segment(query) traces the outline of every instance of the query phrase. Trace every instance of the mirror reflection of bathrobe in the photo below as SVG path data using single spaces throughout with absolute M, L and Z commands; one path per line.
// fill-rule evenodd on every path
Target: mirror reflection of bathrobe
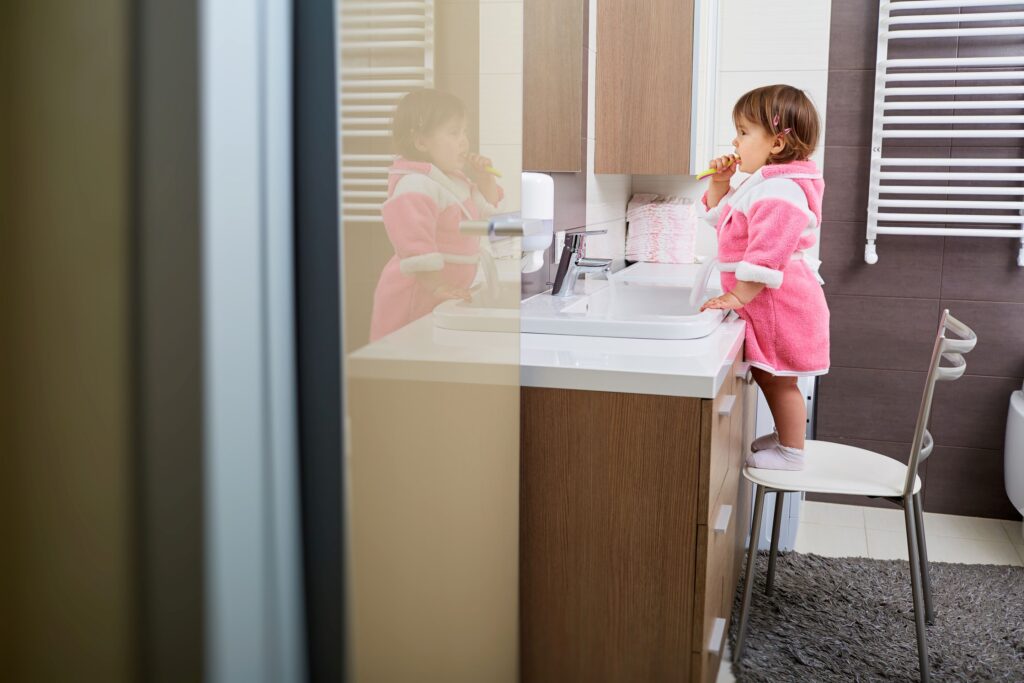
M 494 213 L 495 207 L 489 204 L 469 178 L 462 173 L 452 178 L 430 163 L 411 161 L 398 156 L 389 171 L 388 197 L 381 207 L 384 227 L 395 252 L 382 271 L 375 293 L 369 340 L 374 341 L 429 313 L 444 300 L 414 276 L 416 272 L 439 272 L 444 284 L 454 288 L 467 289 L 475 279 L 480 250 L 480 238 L 459 233 L 460 221 L 483 218 Z
M 738 280 L 758 282 L 766 285 L 756 297 L 736 312 L 746 321 L 745 354 L 747 363 L 776 375 L 803 376 L 825 374 L 829 368 L 829 312 L 817 270 L 820 263 L 806 252 L 817 242 L 821 221 L 821 203 L 824 187 L 823 177 L 812 160 L 764 166 L 723 197 L 716 208 L 708 210 L 705 195 L 700 206 L 702 218 L 715 228 L 718 238 L 718 263 L 723 291 L 731 290 Z

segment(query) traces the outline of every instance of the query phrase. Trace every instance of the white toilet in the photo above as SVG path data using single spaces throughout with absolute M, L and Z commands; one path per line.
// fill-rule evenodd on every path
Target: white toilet
M 1015 507 L 1024 515 L 1024 388 L 1020 390 L 1012 392 L 1009 407 L 1007 420 L 1004 462 L 1005 485 L 1008 496 Z M 1022 535 L 1024 535 L 1024 526 L 1022 526 Z

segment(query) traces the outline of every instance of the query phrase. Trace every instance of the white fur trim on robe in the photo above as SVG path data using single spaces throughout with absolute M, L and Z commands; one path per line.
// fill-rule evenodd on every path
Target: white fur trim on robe
M 783 271 L 755 264 L 745 261 L 741 261 L 736 268 L 735 272 L 738 280 L 762 283 L 770 288 L 777 289 L 782 286 L 783 278 Z
M 434 252 L 412 256 L 401 259 L 399 263 L 400 269 L 402 273 L 408 273 L 438 271 L 443 270 L 445 260 L 443 255 L 438 252 Z

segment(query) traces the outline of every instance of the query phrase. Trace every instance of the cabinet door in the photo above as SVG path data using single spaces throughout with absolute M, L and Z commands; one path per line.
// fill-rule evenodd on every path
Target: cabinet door
M 582 171 L 586 132 L 586 121 L 584 113 L 584 82 L 586 78 L 584 35 L 586 28 L 586 0 L 524 0 L 523 170 L 573 172 Z
M 597 31 L 595 169 L 596 173 L 685 174 L 690 173 L 691 106 L 694 0 L 602 0 L 598 3 Z
M 526 681 L 638 681 L 685 681 L 690 670 L 697 538 L 696 497 L 701 421 L 701 399 L 523 387 L 521 391 L 520 562 L 520 626 L 521 680 Z

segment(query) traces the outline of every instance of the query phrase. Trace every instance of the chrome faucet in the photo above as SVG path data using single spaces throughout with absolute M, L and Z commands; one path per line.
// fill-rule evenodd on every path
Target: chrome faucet
M 606 234 L 606 229 L 596 231 L 576 232 L 566 234 L 562 253 L 552 291 L 552 296 L 563 297 L 569 297 L 574 295 L 574 288 L 579 276 L 588 273 L 606 272 L 610 269 L 611 259 L 585 258 L 585 238 L 589 235 L 595 235 Z

